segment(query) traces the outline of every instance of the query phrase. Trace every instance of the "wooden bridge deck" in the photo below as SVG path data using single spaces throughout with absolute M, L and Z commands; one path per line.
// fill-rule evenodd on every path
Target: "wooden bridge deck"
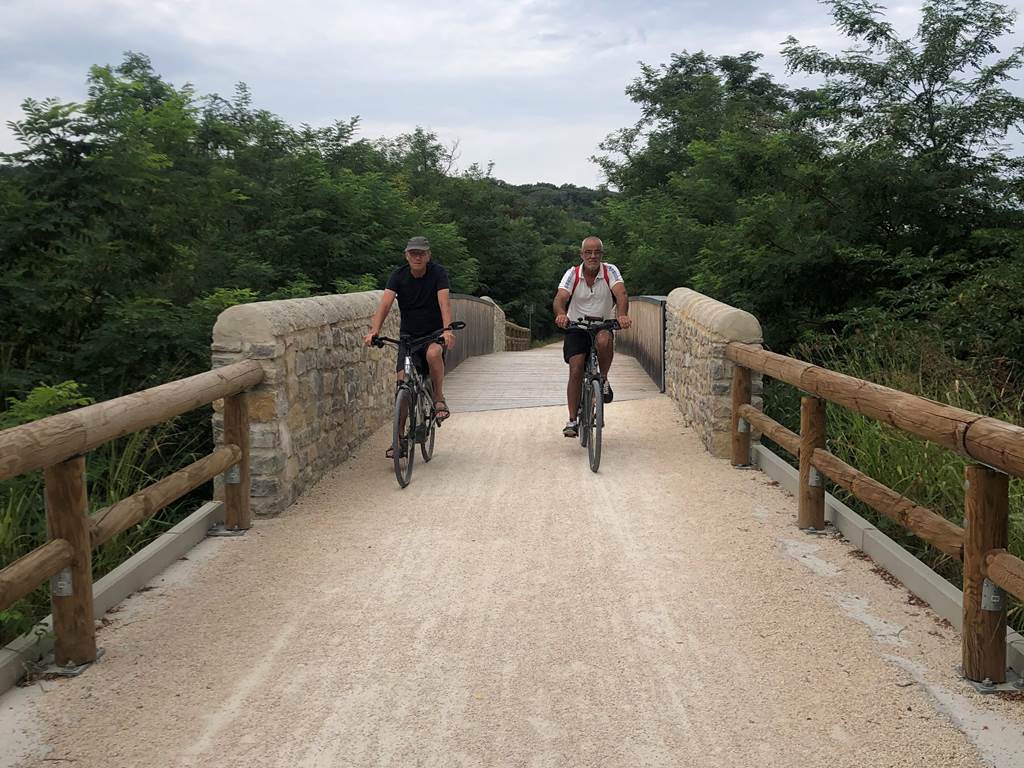
M 562 357 L 562 347 L 560 343 L 526 351 L 502 353 L 470 358 L 462 362 L 446 384 L 446 397 L 453 412 L 468 412 L 563 405 L 566 400 L 565 393 L 568 369 Z M 620 353 L 615 356 L 609 376 L 615 395 L 615 401 L 620 402 L 656 397 L 660 394 L 658 387 L 633 357 Z

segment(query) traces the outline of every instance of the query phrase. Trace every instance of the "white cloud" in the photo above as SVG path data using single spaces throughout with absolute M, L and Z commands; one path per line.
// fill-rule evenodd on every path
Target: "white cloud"
M 638 115 L 623 112 L 603 115 L 590 114 L 585 121 L 568 121 L 549 119 L 510 120 L 499 126 L 481 124 L 435 125 L 429 127 L 447 147 L 458 141 L 458 167 L 462 171 L 475 161 L 484 167 L 490 162 L 494 162 L 493 176 L 515 184 L 547 181 L 558 184 L 568 181 L 581 185 L 595 186 L 603 182 L 599 168 L 588 159 L 597 152 L 598 144 L 608 133 L 637 119 Z M 416 127 L 414 123 L 395 121 L 381 122 L 367 121 L 361 127 L 360 135 L 368 139 L 410 132 Z
M 17 105 L 25 96 L 82 99 L 89 65 L 118 62 L 126 49 L 150 54 L 158 72 L 174 83 L 192 82 L 199 93 L 228 92 L 236 80 L 250 83 L 256 104 L 292 121 L 319 124 L 359 113 L 371 125 L 400 124 L 406 131 L 418 124 L 462 137 L 465 162 L 496 160 L 495 174 L 513 180 L 595 183 L 598 171 L 587 160 L 605 134 L 633 122 L 636 110 L 623 91 L 638 73 L 638 60 L 657 66 L 682 49 L 729 55 L 752 49 L 766 54 L 761 66 L 778 78 L 789 79 L 779 49 L 787 35 L 831 51 L 845 46 L 825 7 L 816 0 L 781 0 L 770 4 L 752 0 L 632 0 L 628 5 L 611 0 L 435 0 L 429 4 L 410 0 L 260 2 L 235 0 L 0 0 L 0 42 L 6 58 L 0 74 L 0 123 L 18 117 Z M 899 1 L 887 13 L 902 34 L 911 35 L 920 18 L 919 4 Z M 10 135 L 0 126 L 0 148 L 10 147 Z

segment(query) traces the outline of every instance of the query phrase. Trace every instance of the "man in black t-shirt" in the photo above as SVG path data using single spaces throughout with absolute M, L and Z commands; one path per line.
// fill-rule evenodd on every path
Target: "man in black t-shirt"
M 431 262 L 430 242 L 424 236 L 410 238 L 405 250 L 406 265 L 397 269 L 390 275 L 368 333 L 364 336 L 364 344 L 369 345 L 380 329 L 397 297 L 401 315 L 400 334 L 421 337 L 448 326 L 452 321 L 449 295 L 450 291 L 448 274 L 443 266 Z M 439 423 L 451 415 L 443 396 L 444 364 L 444 349 L 454 347 L 455 339 L 451 330 L 443 333 L 444 347 L 434 342 L 413 356 L 421 373 L 430 377 L 433 388 L 436 417 Z M 404 379 L 403 361 L 399 359 L 396 364 L 397 379 Z

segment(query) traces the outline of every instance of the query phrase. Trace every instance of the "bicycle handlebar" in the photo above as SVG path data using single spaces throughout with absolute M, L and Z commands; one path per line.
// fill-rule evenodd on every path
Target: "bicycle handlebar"
M 595 321 L 589 320 L 584 320 L 570 321 L 565 330 L 580 330 L 596 332 L 603 330 L 621 330 L 621 326 L 616 318 L 609 320 L 599 320 Z
M 429 342 L 439 341 L 443 344 L 442 334 L 447 331 L 453 331 L 460 330 L 466 327 L 466 323 L 462 321 L 454 321 L 447 326 L 439 330 L 425 336 L 417 338 L 404 337 L 397 339 L 381 336 L 374 336 L 371 341 L 372 345 L 379 348 L 383 347 L 385 343 L 389 343 L 398 346 L 405 344 L 411 352 Z

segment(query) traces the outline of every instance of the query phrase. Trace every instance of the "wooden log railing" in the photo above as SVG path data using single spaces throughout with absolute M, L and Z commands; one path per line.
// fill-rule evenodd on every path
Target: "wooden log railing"
M 725 356 L 735 364 L 733 376 L 732 464 L 745 467 L 750 461 L 750 430 L 757 429 L 799 460 L 799 526 L 820 529 L 824 523 L 824 476 L 882 515 L 963 563 L 963 603 L 962 658 L 965 677 L 975 681 L 1006 682 L 1006 606 L 1002 590 L 1024 601 L 1024 561 L 1008 553 L 1008 475 L 1024 477 L 1024 428 L 1002 421 L 892 389 L 761 349 L 757 346 L 733 341 L 727 347 Z M 972 461 L 965 469 L 965 528 L 917 504 L 852 467 L 825 449 L 825 400 L 952 450 Z M 803 390 L 799 436 L 751 406 L 750 371 L 756 371 Z
M 95 662 L 96 646 L 93 612 L 92 551 L 111 537 L 143 521 L 188 492 L 234 466 L 238 482 L 225 482 L 225 527 L 233 531 L 250 528 L 248 450 L 247 390 L 262 381 L 264 373 L 258 361 L 244 360 L 228 366 L 0 432 L 0 480 L 43 468 L 49 541 L 0 570 L 0 612 L 55 576 L 51 593 L 56 664 L 64 666 Z M 224 400 L 226 444 L 209 455 L 109 507 L 89 516 L 84 454 L 112 440 L 155 425 L 220 399 Z
M 526 328 L 506 320 L 505 325 L 505 351 L 525 351 L 529 349 L 531 337 L 530 330 Z

